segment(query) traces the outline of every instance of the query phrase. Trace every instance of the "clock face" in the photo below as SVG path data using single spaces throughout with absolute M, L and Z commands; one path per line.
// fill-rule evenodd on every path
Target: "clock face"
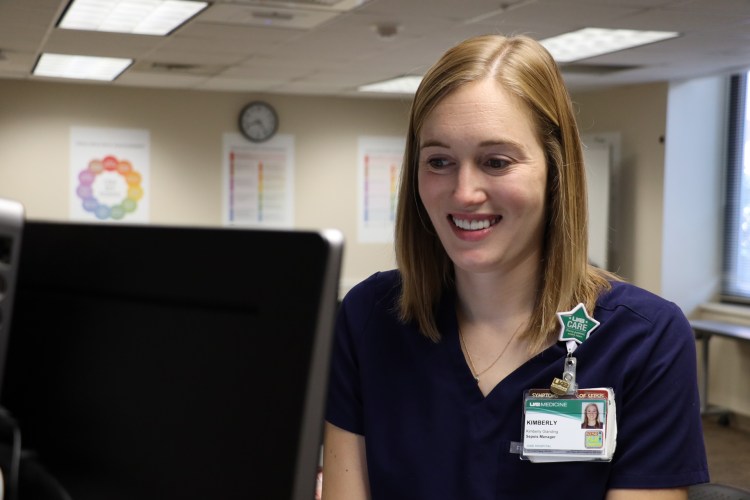
M 274 109 L 267 103 L 257 101 L 249 104 L 242 109 L 239 118 L 239 126 L 240 130 L 245 137 L 254 142 L 262 142 L 268 140 L 276 133 L 278 126 L 278 117 Z

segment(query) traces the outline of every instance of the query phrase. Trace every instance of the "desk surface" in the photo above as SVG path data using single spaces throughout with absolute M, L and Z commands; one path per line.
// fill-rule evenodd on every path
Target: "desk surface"
M 750 326 L 736 324 L 709 320 L 691 320 L 690 323 L 697 336 L 706 335 L 715 335 L 733 338 L 740 340 L 750 341 Z

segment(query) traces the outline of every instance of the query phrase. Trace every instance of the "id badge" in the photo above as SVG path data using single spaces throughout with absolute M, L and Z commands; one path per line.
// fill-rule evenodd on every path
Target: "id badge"
M 571 395 L 559 396 L 549 389 L 532 389 L 524 393 L 524 428 L 521 458 L 535 462 L 590 461 L 611 461 L 615 449 L 617 428 L 614 393 L 611 388 L 576 389 Z

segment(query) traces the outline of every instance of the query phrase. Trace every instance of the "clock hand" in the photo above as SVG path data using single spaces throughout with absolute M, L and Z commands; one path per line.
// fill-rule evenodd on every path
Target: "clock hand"
M 254 126 L 256 125 L 260 127 L 265 133 L 266 129 L 266 128 L 263 123 L 260 119 L 256 119 L 250 124 Z

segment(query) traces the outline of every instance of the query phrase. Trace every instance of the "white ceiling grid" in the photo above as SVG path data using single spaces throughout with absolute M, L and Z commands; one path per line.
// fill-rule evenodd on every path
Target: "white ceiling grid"
M 750 0 L 473 0 L 302 0 L 283 2 L 263 0 L 216 0 L 204 11 L 167 37 L 160 37 L 64 30 L 55 27 L 69 0 L 0 0 L 0 78 L 46 80 L 30 74 L 41 52 L 134 58 L 135 63 L 110 85 L 328 95 L 355 95 L 357 86 L 403 75 L 420 75 L 446 49 L 468 36 L 487 33 L 522 33 L 541 39 L 589 26 L 593 27 L 680 31 L 678 38 L 581 61 L 563 69 L 571 88 L 595 88 L 633 83 L 686 79 L 750 68 Z M 378 26 L 382 33 L 394 32 L 393 36 L 380 36 Z

